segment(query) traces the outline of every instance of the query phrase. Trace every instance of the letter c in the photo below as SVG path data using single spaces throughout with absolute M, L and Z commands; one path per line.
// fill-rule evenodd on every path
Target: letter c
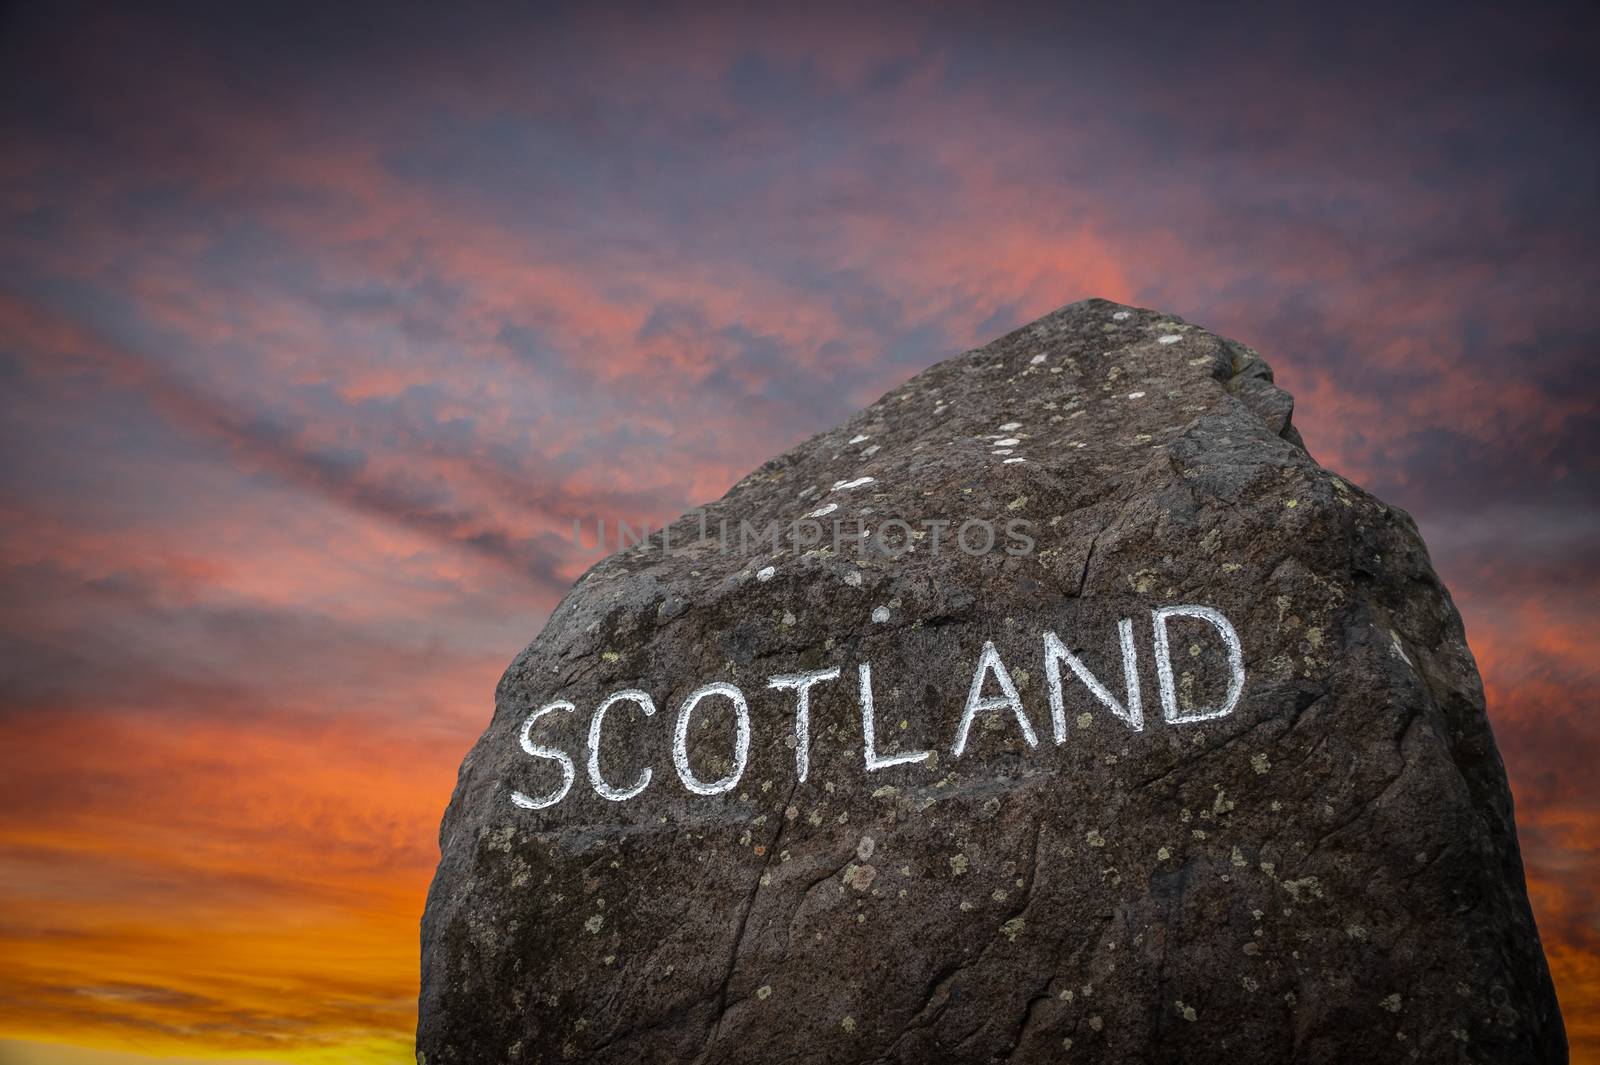
M 655 714 L 655 707 L 649 694 L 640 690 L 629 689 L 616 692 L 606 698 L 594 711 L 589 728 L 587 769 L 589 779 L 594 789 L 601 797 L 611 801 L 625 801 L 638 795 L 649 785 L 653 772 L 648 766 L 643 769 L 637 781 L 632 787 L 625 789 L 614 788 L 603 779 L 599 762 L 602 726 L 605 713 L 616 702 L 627 700 L 637 702 L 646 718 Z

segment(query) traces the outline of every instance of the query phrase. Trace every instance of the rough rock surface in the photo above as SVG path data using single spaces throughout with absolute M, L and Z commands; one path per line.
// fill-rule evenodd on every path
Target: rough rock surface
M 926 371 L 846 422 L 760 467 L 699 517 L 594 566 L 502 678 L 491 725 L 465 760 L 441 830 L 442 858 L 424 916 L 418 1060 L 432 1064 L 505 1062 L 1552 1062 L 1565 1060 L 1564 1032 L 1526 895 L 1507 786 L 1462 625 L 1409 517 L 1318 466 L 1291 425 L 1291 403 L 1255 352 L 1167 315 L 1089 299 Z M 673 758 L 675 731 L 686 696 L 713 681 L 737 686 L 748 706 L 748 755 L 730 791 L 691 792 Z M 831 507 L 817 522 L 901 519 L 921 535 L 910 552 L 718 546 L 718 520 L 786 523 Z M 688 778 L 704 791 L 738 771 L 736 703 L 723 687 L 692 705 L 683 738 Z M 1224 716 L 1233 676 L 1223 627 L 1200 616 L 1167 616 L 1170 701 L 1164 700 L 1154 609 L 1208 606 L 1239 636 L 1244 686 Z M 797 691 L 769 679 L 835 667 L 840 676 L 809 687 L 809 744 L 797 739 Z M 870 663 L 875 757 L 932 755 L 868 770 L 859 665 Z M 958 525 L 974 519 L 1000 530 L 994 550 L 973 555 L 953 545 Z M 589 782 L 589 729 L 601 700 L 628 689 L 648 694 L 613 699 L 601 723 L 597 765 L 608 799 Z M 1126 618 L 1143 702 L 1138 729 L 1126 681 L 1121 621 Z M 960 757 L 954 753 L 986 641 L 1000 660 L 985 671 Z M 1102 699 L 1044 639 L 1049 631 L 1102 688 Z M 1012 519 L 1026 522 L 1032 550 L 1005 532 Z M 1059 735 L 1051 695 L 1051 660 L 1060 679 Z M 936 555 L 928 520 L 949 520 Z

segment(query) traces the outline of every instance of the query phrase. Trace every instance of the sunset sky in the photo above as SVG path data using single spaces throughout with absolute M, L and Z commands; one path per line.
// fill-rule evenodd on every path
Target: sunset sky
M 745 7 L 11 4 L 0 10 L 0 1064 L 114 1065 L 207 1058 L 390 1065 L 412 1061 L 419 916 L 457 763 L 489 719 L 495 680 L 593 558 L 572 548 L 571 522 L 668 520 L 927 366 L 1074 300 L 1095 295 L 1162 309 L 1258 348 L 1299 403 L 1295 419 L 1318 460 L 1415 515 L 1465 618 L 1514 792 L 1530 887 L 1577 1061 L 1600 1062 L 1600 722 L 1600 384 L 1600 9 L 1593 5 L 1232 7 L 1172 3 L 1101 6 Z

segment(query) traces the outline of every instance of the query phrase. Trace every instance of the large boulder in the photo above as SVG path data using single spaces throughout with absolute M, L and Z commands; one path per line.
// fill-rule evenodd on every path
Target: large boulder
M 431 1065 L 543 1062 L 1557 1062 L 1565 1059 L 1564 1032 L 1524 886 L 1508 788 L 1461 623 L 1410 518 L 1316 464 L 1291 423 L 1292 402 L 1254 351 L 1165 314 L 1089 299 L 929 369 L 839 426 L 764 464 L 717 502 L 591 568 L 502 678 L 491 724 L 465 760 L 441 830 L 442 857 L 424 915 L 418 1059 Z

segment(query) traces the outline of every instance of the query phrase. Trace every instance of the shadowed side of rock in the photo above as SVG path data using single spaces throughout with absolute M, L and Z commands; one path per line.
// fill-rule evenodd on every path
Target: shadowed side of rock
M 927 370 L 844 423 L 763 464 L 714 504 L 588 571 L 500 681 L 492 723 L 465 760 L 441 830 L 441 860 L 425 913 L 418 1053 L 429 1062 L 1132 1062 L 1565 1061 L 1565 1038 L 1525 890 L 1509 794 L 1461 623 L 1410 518 L 1317 465 L 1293 427 L 1292 402 L 1254 351 L 1167 315 L 1089 299 Z

